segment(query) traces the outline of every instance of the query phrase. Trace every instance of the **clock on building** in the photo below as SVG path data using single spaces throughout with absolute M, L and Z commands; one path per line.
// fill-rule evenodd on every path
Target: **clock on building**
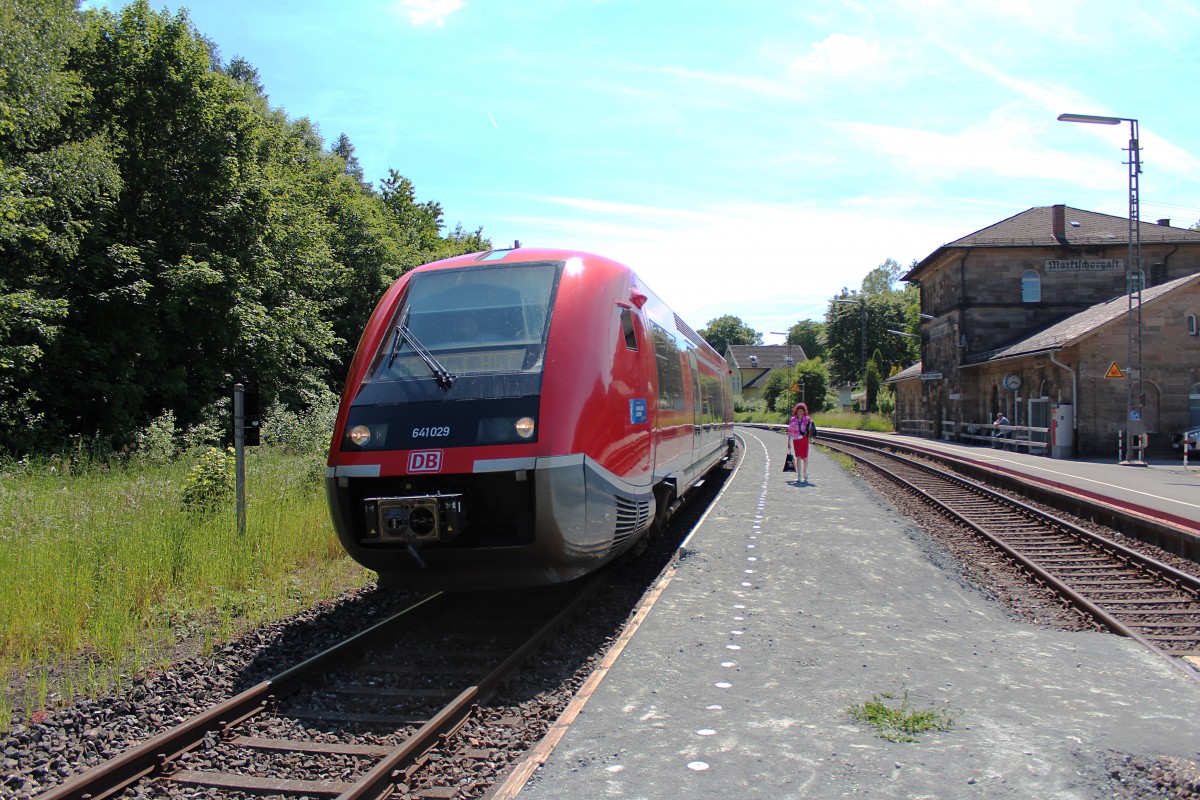
M 1016 391 L 1022 387 L 1022 378 L 1016 374 L 1008 374 L 1003 380 L 1003 384 L 1005 388 L 1011 391 Z

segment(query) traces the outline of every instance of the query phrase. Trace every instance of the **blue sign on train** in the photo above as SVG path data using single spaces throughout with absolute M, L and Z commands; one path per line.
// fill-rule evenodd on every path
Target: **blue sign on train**
M 647 403 L 645 399 L 632 399 L 629 401 L 630 413 L 630 420 L 631 424 L 638 424 L 647 422 Z

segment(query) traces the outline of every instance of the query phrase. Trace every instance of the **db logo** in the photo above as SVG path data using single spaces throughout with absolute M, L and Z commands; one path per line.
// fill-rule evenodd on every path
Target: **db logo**
M 414 451 L 410 453 L 408 464 L 408 471 L 411 473 L 426 472 L 439 472 L 442 468 L 443 450 L 429 450 L 427 451 Z

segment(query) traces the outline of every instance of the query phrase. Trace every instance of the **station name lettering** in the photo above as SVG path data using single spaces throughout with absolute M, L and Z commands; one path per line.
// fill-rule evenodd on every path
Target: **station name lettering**
M 1124 259 L 1045 259 L 1044 264 L 1046 272 L 1071 271 L 1097 271 L 1124 270 Z

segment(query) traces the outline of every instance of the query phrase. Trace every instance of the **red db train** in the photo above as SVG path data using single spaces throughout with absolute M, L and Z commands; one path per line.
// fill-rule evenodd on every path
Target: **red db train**
M 342 397 L 326 471 L 327 497 L 339 540 L 354 560 L 379 573 L 381 585 L 455 589 L 531 586 L 573 580 L 603 565 L 646 536 L 732 447 L 731 373 L 724 359 L 651 292 L 628 267 L 598 256 L 575 251 L 521 248 L 461 256 L 423 266 L 406 273 L 384 294 L 361 337 Z

